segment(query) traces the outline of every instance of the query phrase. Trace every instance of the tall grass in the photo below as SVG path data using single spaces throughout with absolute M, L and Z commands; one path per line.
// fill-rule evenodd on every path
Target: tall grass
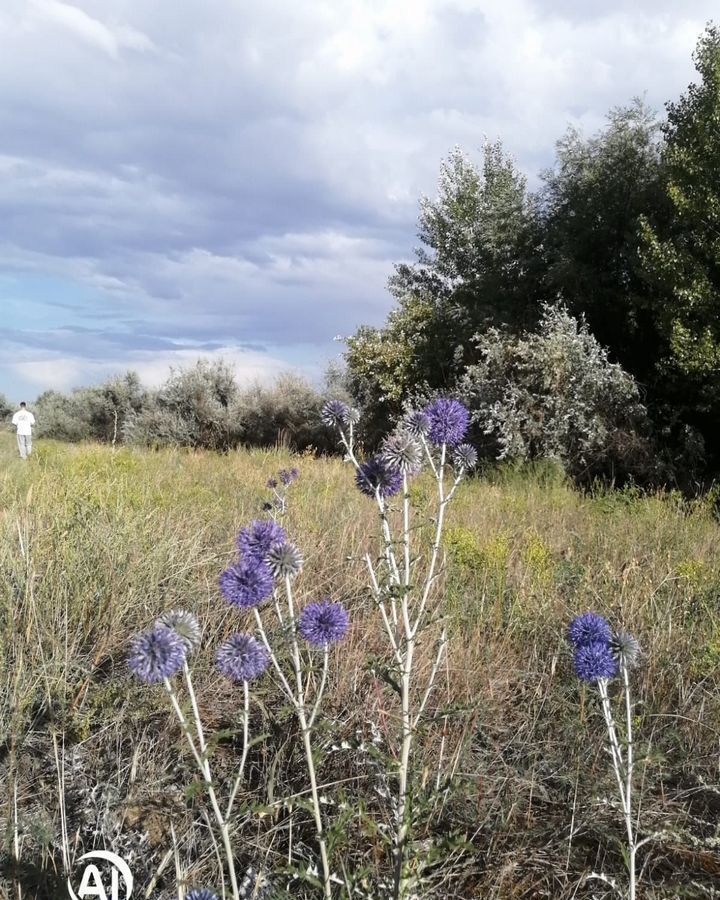
M 207 643 L 237 630 L 241 614 L 227 607 L 217 589 L 217 577 L 231 558 L 236 529 L 260 512 L 266 480 L 284 464 L 301 468 L 287 522 L 307 558 L 296 588 L 305 597 L 335 596 L 347 602 L 354 616 L 351 636 L 333 656 L 326 704 L 330 718 L 322 737 L 331 850 L 337 865 L 361 873 L 369 895 L 384 857 L 380 834 L 391 824 L 372 747 L 392 753 L 395 732 L 371 658 L 385 653 L 363 567 L 377 513 L 355 489 L 340 460 L 293 459 L 276 452 L 148 452 L 39 442 L 30 461 L 17 460 L 11 434 L 0 435 L 0 895 L 12 898 L 56 897 L 65 867 L 92 846 L 111 846 L 127 858 L 143 891 L 156 898 L 174 896 L 177 882 L 217 881 L 217 860 L 203 820 L 202 792 L 184 789 L 193 769 L 179 730 L 165 715 L 163 693 L 134 684 L 125 672 L 126 641 L 171 606 L 189 608 L 208 624 Z M 711 504 L 666 494 L 642 496 L 632 491 L 579 494 L 554 472 L 501 469 L 466 483 L 449 514 L 443 587 L 456 614 L 441 683 L 429 707 L 441 724 L 420 735 L 420 781 L 432 787 L 430 812 L 415 827 L 416 849 L 433 855 L 428 896 L 467 898 L 601 897 L 606 889 L 584 879 L 592 871 L 623 873 L 621 825 L 605 800 L 613 796 L 599 710 L 572 676 L 564 629 L 574 614 L 591 608 L 632 629 L 645 650 L 637 679 L 636 749 L 644 828 L 666 834 L 645 852 L 639 897 L 713 896 L 720 870 L 720 788 L 718 772 L 720 737 L 720 532 Z M 269 682 L 260 689 L 252 732 L 266 737 L 251 749 L 243 792 L 238 863 L 280 870 L 291 854 L 312 858 L 313 824 L 303 796 L 293 798 L 302 750 L 300 736 Z M 239 728 L 240 688 L 227 688 L 202 654 L 195 668 L 199 706 L 216 739 L 214 770 L 230 781 Z M 419 647 L 419 666 L 432 667 L 434 646 Z M 422 479 L 412 489 L 421 502 L 433 487 Z

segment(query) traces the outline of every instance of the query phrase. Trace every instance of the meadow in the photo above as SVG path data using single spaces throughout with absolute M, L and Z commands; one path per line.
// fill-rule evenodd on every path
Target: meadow
M 372 503 L 355 489 L 351 469 L 338 458 L 293 457 L 286 451 L 149 451 L 39 441 L 29 462 L 17 458 L 12 434 L 0 432 L 0 894 L 15 900 L 62 897 L 64 859 L 59 834 L 65 830 L 73 857 L 95 846 L 119 851 L 134 869 L 138 897 L 175 898 L 180 883 L 217 883 L 217 858 L 204 818 L 204 799 L 179 729 L 168 713 L 164 692 L 131 679 L 126 662 L 128 639 L 171 607 L 192 610 L 204 625 L 203 646 L 194 665 L 199 705 L 213 740 L 213 761 L 223 783 L 231 782 L 236 755 L 240 690 L 216 674 L 209 650 L 243 618 L 221 597 L 217 579 L 232 557 L 237 529 L 262 514 L 267 480 L 285 465 L 300 469 L 284 525 L 306 557 L 297 588 L 303 597 L 342 599 L 351 612 L 351 633 L 333 652 L 320 738 L 319 762 L 335 866 L 363 873 L 368 897 L 383 862 L 382 834 L 388 815 L 374 745 L 392 752 L 393 710 L 379 660 L 385 652 L 363 562 L 378 515 Z M 622 834 L 597 696 L 574 677 L 566 633 L 573 615 L 592 609 L 633 631 L 644 650 L 635 678 L 640 833 L 660 833 L 643 854 L 639 898 L 720 897 L 720 531 L 713 496 L 690 501 L 677 494 L 601 489 L 579 493 L 553 466 L 492 468 L 463 483 L 448 515 L 441 586 L 449 612 L 449 652 L 429 707 L 432 726 L 421 730 L 416 776 L 428 792 L 415 828 L 416 849 L 430 858 L 426 898 L 596 898 L 616 896 L 607 883 L 586 879 L 592 871 L 623 879 Z M 312 822 L 304 799 L 297 729 L 269 676 L 252 695 L 253 744 L 236 824 L 239 865 L 280 871 L 290 856 L 312 858 Z M 429 499 L 430 486 L 422 476 L 411 489 L 420 506 Z M 432 667 L 433 646 L 420 645 L 419 666 Z M 296 896 L 318 896 L 300 885 Z

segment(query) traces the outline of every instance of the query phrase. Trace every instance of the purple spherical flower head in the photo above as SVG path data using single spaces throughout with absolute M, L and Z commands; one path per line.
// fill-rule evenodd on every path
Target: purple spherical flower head
M 149 684 L 158 683 L 176 674 L 183 666 L 186 660 L 186 646 L 183 640 L 174 630 L 162 625 L 156 625 L 153 629 L 137 636 L 132 640 L 128 660 L 128 664 L 133 673 L 141 680 Z
M 601 640 L 577 646 L 574 657 L 574 665 L 577 676 L 582 680 L 590 683 L 594 683 L 601 679 L 611 679 L 617 674 L 618 664 L 612 653 L 608 643 Z
M 349 626 L 349 614 L 340 603 L 334 602 L 329 599 L 309 604 L 300 615 L 298 629 L 302 637 L 310 644 L 314 646 L 323 647 L 330 643 L 341 640 L 345 635 Z
M 273 520 L 256 520 L 248 527 L 241 529 L 237 539 L 237 546 L 240 553 L 243 557 L 258 560 L 265 560 L 270 550 L 276 545 L 286 540 L 285 530 Z
M 590 612 L 577 616 L 572 622 L 568 631 L 569 640 L 577 647 L 598 642 L 608 644 L 612 637 L 612 629 L 605 618 L 595 613 Z
M 269 568 L 266 563 L 253 557 L 248 557 L 227 569 L 220 577 L 220 586 L 223 594 L 229 603 L 240 608 L 247 608 L 257 606 L 272 594 L 273 586 L 273 578 Z
M 209 889 L 202 888 L 200 889 L 192 889 L 186 896 L 186 900 L 219 900 L 218 895 Z
M 382 457 L 377 456 L 360 465 L 356 477 L 356 483 L 361 492 L 373 498 L 379 488 L 380 497 L 387 497 L 395 495 L 402 489 L 403 483 L 402 473 L 390 467 Z
M 441 398 L 432 402 L 423 410 L 429 421 L 428 436 L 437 447 L 445 444 L 455 446 L 461 443 L 467 432 L 470 422 L 470 414 L 467 408 L 457 400 L 445 398 Z
M 299 475 L 299 471 L 296 467 L 291 469 L 284 469 L 280 470 L 279 475 L 281 481 L 283 485 L 288 486 L 298 479 Z
M 337 399 L 326 401 L 321 412 L 321 418 L 324 423 L 329 426 L 337 426 L 345 424 L 348 419 L 349 408 L 346 403 Z
M 249 634 L 243 633 L 236 633 L 221 644 L 216 653 L 216 665 L 222 674 L 234 681 L 241 682 L 248 682 L 263 674 L 269 664 L 270 658 L 266 647 Z
M 267 481 L 266 485 L 269 489 L 273 489 L 277 488 L 278 484 L 278 482 L 275 478 L 271 478 Z

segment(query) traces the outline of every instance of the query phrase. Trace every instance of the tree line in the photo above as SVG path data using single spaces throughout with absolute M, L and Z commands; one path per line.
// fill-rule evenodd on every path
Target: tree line
M 397 265 L 388 285 L 396 303 L 383 328 L 362 327 L 347 341 L 348 387 L 366 411 L 367 439 L 382 432 L 414 394 L 448 390 L 467 394 L 469 380 L 494 371 L 496 402 L 515 409 L 515 435 L 506 454 L 529 455 L 546 452 L 542 440 L 533 440 L 543 409 L 558 392 L 547 358 L 545 387 L 526 368 L 544 368 L 537 355 L 523 365 L 516 359 L 519 342 L 550 353 L 549 308 L 562 309 L 607 352 L 606 365 L 618 365 L 636 386 L 635 413 L 619 423 L 612 409 L 602 410 L 602 396 L 596 396 L 598 421 L 626 445 L 615 448 L 614 473 L 691 485 L 718 473 L 720 461 L 720 30 L 711 23 L 699 39 L 693 58 L 700 78 L 675 102 L 668 103 L 662 120 L 640 99 L 610 111 L 604 129 L 588 138 L 572 127 L 557 143 L 554 166 L 541 173 L 539 190 L 529 191 L 526 180 L 499 142 L 486 145 L 478 165 L 457 148 L 442 165 L 437 196 L 420 200 L 419 246 L 414 263 Z M 478 431 L 502 439 L 483 404 L 475 409 Z M 564 411 L 569 429 L 580 412 L 570 405 Z M 586 470 L 607 469 L 607 452 Z M 518 391 L 518 383 L 534 379 L 535 391 Z M 569 363 L 558 358 L 556 377 Z M 568 402 L 574 393 L 566 384 Z

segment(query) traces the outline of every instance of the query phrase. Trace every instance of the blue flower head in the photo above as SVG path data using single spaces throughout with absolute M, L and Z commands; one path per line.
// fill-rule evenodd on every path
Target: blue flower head
M 381 456 L 377 456 L 361 464 L 356 475 L 356 483 L 361 492 L 371 497 L 375 496 L 377 490 L 379 490 L 380 496 L 384 498 L 397 494 L 403 486 L 403 477 L 401 472 L 389 466 Z
M 585 645 L 598 642 L 608 644 L 612 637 L 612 629 L 605 618 L 595 613 L 591 612 L 577 616 L 572 622 L 567 633 L 570 640 L 576 648 Z
M 129 668 L 141 680 L 148 684 L 155 684 L 173 676 L 182 668 L 186 660 L 187 648 L 182 638 L 173 630 L 163 625 L 156 625 L 153 629 L 135 637 L 131 643 L 128 659 Z
M 240 560 L 237 564 L 230 567 L 220 576 L 220 587 L 223 594 L 230 604 L 240 608 L 250 608 L 258 605 L 272 594 L 273 586 L 273 579 L 271 571 L 265 562 L 254 557 L 248 557 Z
M 602 679 L 607 680 L 615 677 L 618 671 L 618 664 L 611 650 L 608 642 L 596 641 L 577 646 L 574 657 L 574 665 L 577 676 L 582 680 L 592 684 Z
M 250 526 L 242 529 L 237 538 L 237 546 L 241 556 L 262 561 L 266 559 L 271 549 L 276 545 L 282 543 L 286 540 L 286 532 L 282 527 L 272 520 L 257 520 L 252 522 Z
M 461 443 L 467 432 L 470 422 L 470 414 L 468 410 L 462 403 L 453 399 L 442 398 L 434 401 L 427 406 L 424 411 L 429 423 L 428 428 L 428 437 L 436 446 L 447 445 L 453 447 Z
M 349 615 L 347 611 L 341 604 L 327 598 L 322 601 L 309 604 L 302 612 L 299 619 L 298 629 L 302 637 L 312 646 L 321 647 L 340 640 L 345 636 L 349 626 Z
M 219 900 L 218 895 L 209 889 L 202 888 L 200 889 L 192 889 L 186 896 L 186 900 Z
M 269 664 L 270 658 L 266 647 L 249 634 L 243 633 L 236 633 L 221 644 L 216 653 L 216 665 L 222 674 L 234 681 L 241 682 L 248 682 L 262 675 Z

